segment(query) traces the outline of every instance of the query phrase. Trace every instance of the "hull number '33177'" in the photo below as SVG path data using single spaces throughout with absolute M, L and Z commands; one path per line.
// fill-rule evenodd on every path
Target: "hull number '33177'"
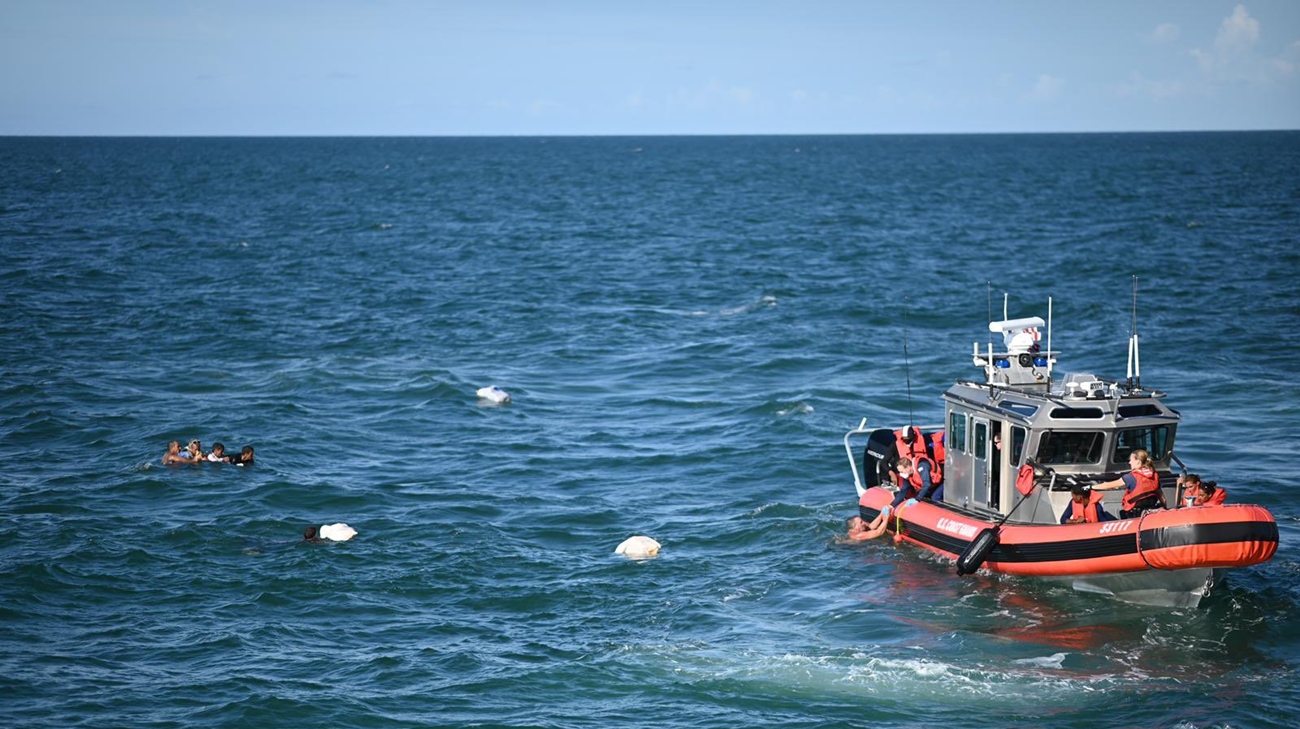
M 1101 526 L 1097 534 L 1108 534 L 1128 531 L 1132 527 L 1135 522 L 1131 520 L 1109 522 Z

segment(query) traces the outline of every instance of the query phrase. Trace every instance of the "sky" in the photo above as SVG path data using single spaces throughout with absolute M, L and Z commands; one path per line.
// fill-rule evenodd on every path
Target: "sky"
M 0 135 L 443 136 L 972 133 L 1300 129 L 1300 2 L 1293 0 L 968 1 L 784 0 L 532 0 L 351 0 L 0 0 Z

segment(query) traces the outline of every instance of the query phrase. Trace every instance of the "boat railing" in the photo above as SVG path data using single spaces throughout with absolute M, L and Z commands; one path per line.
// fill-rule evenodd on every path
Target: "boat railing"
M 859 496 L 865 493 L 866 489 L 862 482 L 862 472 L 858 465 L 852 449 L 851 438 L 856 435 L 869 435 L 871 431 L 866 429 L 868 419 L 864 417 L 856 428 L 847 432 L 844 437 L 844 443 L 855 482 L 855 487 Z

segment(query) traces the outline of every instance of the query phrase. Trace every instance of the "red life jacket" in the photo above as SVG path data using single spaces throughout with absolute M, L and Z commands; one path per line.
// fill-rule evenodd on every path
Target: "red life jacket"
M 1072 499 L 1070 503 L 1070 512 L 1067 518 L 1071 519 L 1082 516 L 1085 523 L 1096 523 L 1100 521 L 1097 505 L 1103 497 L 1102 493 L 1091 493 L 1087 503 L 1081 506 Z
M 936 486 L 942 483 L 942 471 L 941 462 L 930 455 L 926 437 L 916 426 L 907 426 L 915 432 L 915 436 L 910 444 L 903 439 L 904 429 L 895 431 L 896 445 L 899 456 L 908 459 L 915 469 L 922 460 L 930 464 L 931 483 Z M 932 441 L 937 435 L 938 441 L 938 453 L 941 458 L 944 454 L 942 443 L 943 430 L 929 436 Z M 909 481 L 919 488 L 923 488 L 923 483 L 918 472 L 915 471 Z
M 943 471 L 946 458 L 946 452 L 944 444 L 945 430 L 940 430 L 930 435 L 931 442 L 932 464 L 932 471 L 931 476 L 933 484 L 937 485 L 943 483 Z
M 1213 494 L 1205 501 L 1197 505 L 1204 506 L 1215 506 L 1224 504 L 1226 499 L 1226 493 L 1224 489 L 1217 486 Z
M 1124 495 L 1121 505 L 1123 510 L 1131 510 L 1136 502 L 1153 493 L 1159 494 L 1159 479 L 1153 470 L 1148 468 L 1141 468 L 1131 472 L 1135 480 L 1135 486 Z

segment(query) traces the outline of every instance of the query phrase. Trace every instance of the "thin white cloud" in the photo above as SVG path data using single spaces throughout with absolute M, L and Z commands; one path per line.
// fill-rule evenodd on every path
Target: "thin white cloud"
M 1046 74 L 1040 74 L 1036 80 L 1031 90 L 1028 95 L 1028 98 L 1033 101 L 1045 102 L 1057 98 L 1060 94 L 1064 84 L 1063 79 Z
M 1174 98 L 1180 96 L 1184 90 L 1179 82 L 1161 82 L 1148 79 L 1135 71 L 1127 81 L 1120 84 L 1117 90 L 1119 97 L 1145 99 L 1159 101 Z
M 753 90 L 747 87 L 738 87 L 732 86 L 729 91 L 729 96 L 731 100 L 741 105 L 750 105 L 755 99 L 756 94 Z
M 1170 23 L 1160 23 L 1146 38 L 1151 42 L 1161 44 L 1167 44 L 1175 41 L 1181 36 L 1181 30 L 1178 25 Z
M 561 104 L 551 100 L 543 99 L 538 99 L 531 102 L 528 106 L 528 111 L 531 116 L 542 116 L 552 111 L 562 108 Z

